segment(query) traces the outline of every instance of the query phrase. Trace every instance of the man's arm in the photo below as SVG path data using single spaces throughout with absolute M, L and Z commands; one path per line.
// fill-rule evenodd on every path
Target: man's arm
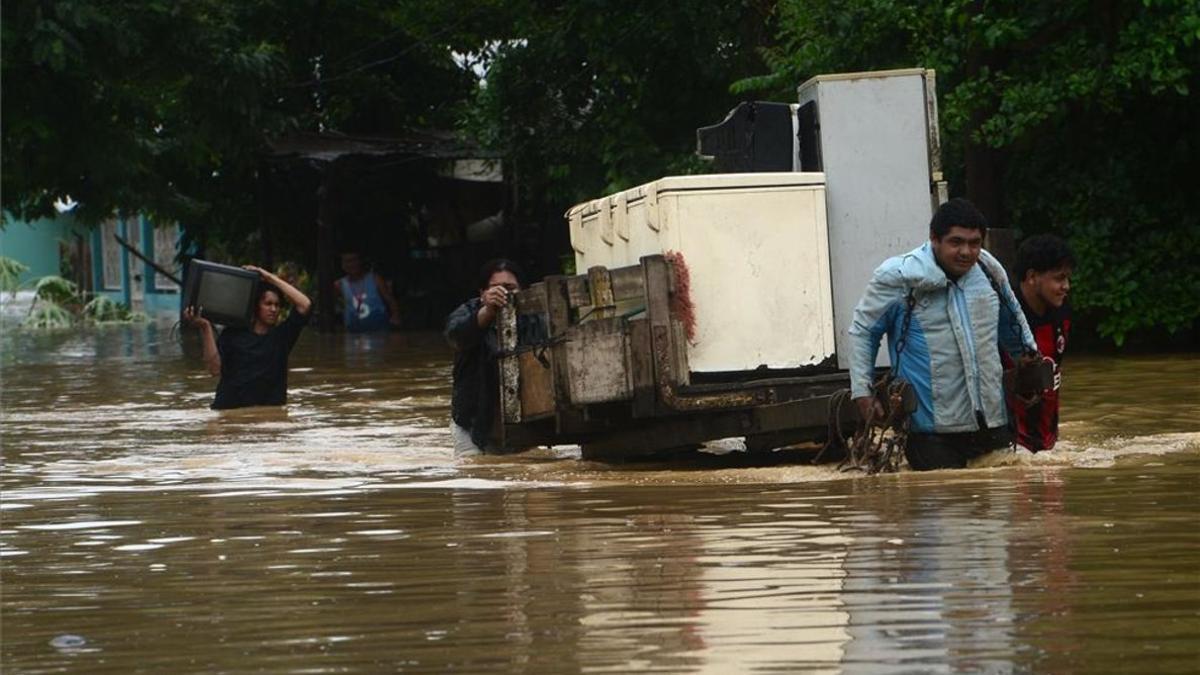
M 447 319 L 444 335 L 450 344 L 457 350 L 462 351 L 472 348 L 478 344 L 483 334 L 483 328 L 478 324 L 477 315 L 479 308 L 474 307 L 475 303 L 469 302 L 462 304 L 451 313 Z
M 874 376 L 876 358 L 882 338 L 891 322 L 894 313 L 902 304 L 904 296 L 904 285 L 896 270 L 881 265 L 875 272 L 855 309 L 849 332 L 851 343 L 850 365 L 851 395 L 858 403 L 861 412 L 865 415 L 870 405 L 870 386 Z
M 259 267 L 247 264 L 244 268 L 258 273 L 263 280 L 279 289 L 300 315 L 307 316 L 312 306 L 311 300 L 299 290 L 273 273 Z
M 481 295 L 482 302 L 477 305 L 470 301 L 457 308 L 448 318 L 444 334 L 448 341 L 458 350 L 468 349 L 478 344 L 486 329 L 494 323 L 498 315 L 499 310 L 508 304 L 508 291 L 502 286 L 495 286 L 485 290 Z
M 201 337 L 203 358 L 206 368 L 211 376 L 221 376 L 221 359 L 214 334 L 215 330 L 210 321 L 200 316 L 198 310 L 192 307 L 184 309 L 183 318 L 186 323 L 195 327 L 199 330 Z
M 1008 276 L 1002 265 L 987 250 L 982 250 L 980 256 L 980 264 L 985 265 L 989 276 L 999 296 L 1000 304 L 999 323 L 997 330 L 1000 347 L 1014 358 L 1024 353 L 1038 351 L 1037 345 L 1023 311 L 1008 281 Z
M 375 278 L 377 288 L 381 296 L 389 311 L 389 323 L 394 326 L 399 327 L 401 324 L 400 311 L 398 303 L 395 299 L 391 283 L 386 280 L 377 273 L 373 273 Z

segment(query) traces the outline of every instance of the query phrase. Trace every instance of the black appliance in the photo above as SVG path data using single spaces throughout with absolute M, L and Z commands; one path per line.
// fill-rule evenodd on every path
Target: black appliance
M 183 307 L 197 307 L 200 315 L 215 324 L 248 327 L 253 319 L 260 281 L 258 272 L 192 258 L 188 265 L 183 298 Z
M 736 107 L 718 124 L 697 129 L 697 146 L 699 155 L 714 158 L 714 171 L 720 173 L 765 172 L 789 172 L 794 170 L 794 149 L 796 134 L 793 125 L 793 112 L 790 104 L 770 102 L 743 102 Z

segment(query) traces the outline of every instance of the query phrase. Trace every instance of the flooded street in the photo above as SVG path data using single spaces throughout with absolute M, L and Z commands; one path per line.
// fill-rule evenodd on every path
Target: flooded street
M 2 330 L 3 464 L 0 535 L 3 672 L 631 672 L 1107 672 L 1188 673 L 1200 670 L 1200 357 L 1067 357 L 1064 380 L 1063 443 L 1052 453 L 987 458 L 973 470 L 861 477 L 796 462 L 753 468 L 719 457 L 677 466 L 585 464 L 570 449 L 454 461 L 448 432 L 450 353 L 438 335 L 326 336 L 306 332 L 291 359 L 289 407 L 219 414 L 208 409 L 217 380 L 204 375 L 195 345 L 184 347 L 166 325 L 47 334 Z

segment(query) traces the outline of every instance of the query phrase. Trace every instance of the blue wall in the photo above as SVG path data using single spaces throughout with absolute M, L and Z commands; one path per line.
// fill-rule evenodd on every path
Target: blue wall
M 155 284 L 156 272 L 149 264 L 136 258 L 124 248 L 120 246 L 121 266 L 121 290 L 104 290 L 103 267 L 103 246 L 118 246 L 116 241 L 104 241 L 101 228 L 97 227 L 91 233 L 93 287 L 98 295 L 106 296 L 115 301 L 132 306 L 134 285 L 139 284 L 142 290 L 142 311 L 149 315 L 180 312 L 180 293 L 174 289 L 158 289 Z M 153 258 L 154 246 L 154 225 L 149 219 L 143 216 L 118 219 L 117 233 L 127 241 L 131 239 L 129 228 L 136 227 L 140 229 L 140 250 Z M 129 272 L 131 260 L 135 263 L 134 267 L 141 276 L 140 280 L 132 278 Z
M 76 234 L 87 236 L 87 229 L 76 225 L 72 217 L 66 214 L 53 218 L 45 218 L 30 222 L 18 220 L 5 213 L 5 225 L 0 231 L 0 255 L 14 259 L 30 268 L 21 278 L 22 283 L 45 276 L 60 274 L 60 258 L 59 243 L 60 239 L 71 239 Z
M 89 272 L 96 295 L 102 295 L 120 303 L 131 304 L 135 284 L 141 285 L 143 294 L 142 309 L 146 314 L 175 313 L 180 310 L 179 293 L 173 289 L 158 289 L 155 284 L 155 272 L 149 264 L 135 259 L 137 272 L 142 279 L 132 279 L 129 271 L 131 254 L 121 246 L 121 281 L 119 290 L 105 290 L 103 280 L 103 246 L 119 246 L 115 241 L 103 241 L 103 232 L 100 226 L 90 228 L 77 224 L 70 214 L 29 222 L 16 220 L 6 215 L 5 227 L 0 230 L 0 255 L 14 259 L 30 268 L 20 279 L 23 284 L 44 276 L 59 275 L 61 263 L 59 245 L 60 240 L 73 240 L 76 235 L 82 236 L 91 248 L 92 268 Z M 149 219 L 140 216 L 118 220 L 117 232 L 128 241 L 131 227 L 138 227 L 140 232 L 141 251 L 153 257 L 154 225 Z

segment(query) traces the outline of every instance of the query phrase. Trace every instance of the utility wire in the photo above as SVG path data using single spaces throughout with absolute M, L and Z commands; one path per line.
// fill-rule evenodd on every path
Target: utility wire
M 581 67 L 578 71 L 555 87 L 560 90 L 565 90 L 577 83 L 582 77 L 595 77 L 597 73 L 593 69 Z M 429 159 L 421 155 L 383 162 L 372 166 L 372 171 L 400 166 Z M 642 27 L 638 21 L 631 21 L 622 31 L 609 36 L 608 42 L 617 42 L 627 37 Z M 537 138 L 530 136 L 504 151 L 504 156 L 513 156 L 531 146 L 536 142 Z M 340 79 L 356 71 L 349 71 L 338 76 Z M 430 40 L 445 32 L 444 30 L 431 36 Z M 420 44 L 415 44 L 408 48 L 405 52 L 409 51 Z M 664 0 L 659 7 L 666 7 L 668 3 Z M 320 82 L 324 83 L 336 78 L 328 78 Z M 659 11 L 658 7 L 651 11 Z M 372 65 L 368 64 L 359 69 Z M 402 53 L 393 58 L 398 58 Z
M 315 78 L 301 82 L 293 83 L 287 86 L 291 88 L 299 88 L 326 84 L 342 80 L 360 72 L 396 61 L 421 46 L 429 46 L 432 40 L 460 27 L 469 20 L 479 15 L 486 7 L 481 5 L 473 12 L 466 13 L 455 22 L 423 38 L 417 36 L 412 44 L 389 56 L 356 67 L 344 72 L 325 78 Z M 407 31 L 402 27 L 390 35 L 337 61 L 337 63 L 343 63 L 353 58 L 393 39 L 400 34 Z

